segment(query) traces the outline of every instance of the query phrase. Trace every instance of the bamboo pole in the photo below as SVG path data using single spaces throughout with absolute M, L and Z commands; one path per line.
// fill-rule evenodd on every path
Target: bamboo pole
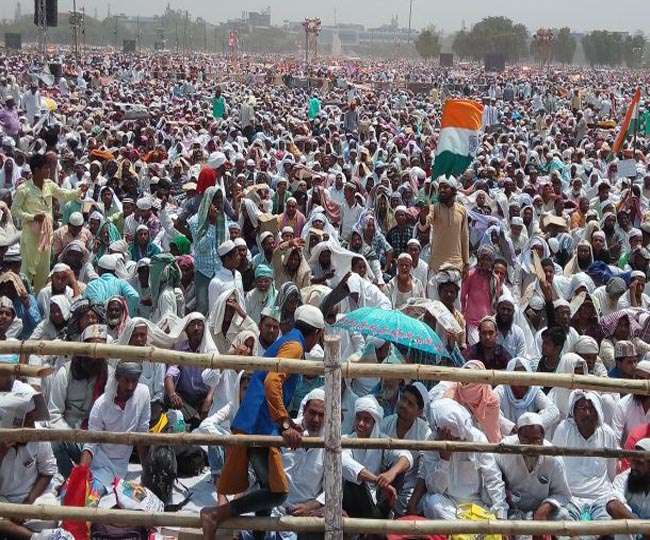
M 53 373 L 53 369 L 49 367 L 38 366 L 34 365 L 29 365 L 21 363 L 14 364 L 0 363 L 0 374 L 5 375 L 13 375 L 17 377 L 24 377 L 43 378 L 48 376 Z
M 340 336 L 327 336 L 324 342 L 325 350 L 324 362 L 325 368 L 325 386 L 327 390 L 325 395 L 324 480 L 325 502 L 324 512 L 325 534 L 325 540 L 343 540 L 342 477 L 341 448 L 341 408 L 342 386 L 340 363 Z
M 215 435 L 203 433 L 151 433 L 93 432 L 82 430 L 19 428 L 21 429 L 0 429 L 0 440 L 21 443 L 43 441 L 59 442 L 72 441 L 79 443 L 100 443 L 134 445 L 168 445 L 172 446 L 195 445 L 264 447 L 282 447 L 287 445 L 281 437 L 261 435 Z M 612 448 L 581 448 L 527 445 L 507 445 L 499 443 L 480 443 L 460 441 L 424 441 L 390 438 L 374 438 L 368 439 L 346 438 L 341 440 L 341 448 L 374 449 L 402 449 L 414 451 L 479 452 L 502 454 L 518 454 L 530 456 L 543 455 L 617 458 L 630 458 L 637 457 L 650 459 L 650 452 Z M 313 437 L 303 437 L 301 446 L 305 448 L 329 448 L 328 443 L 321 438 Z
M 292 360 L 277 358 L 246 357 L 215 354 L 200 354 L 162 349 L 150 346 L 140 347 L 122 345 L 52 341 L 1 341 L 0 354 L 12 353 L 67 356 L 80 355 L 93 357 L 118 358 L 134 361 L 161 363 L 219 369 L 229 369 L 253 371 L 260 370 L 287 373 L 299 373 L 312 376 L 325 374 L 323 362 L 300 360 Z M 607 392 L 619 392 L 650 396 L 650 380 L 629 380 L 571 374 L 532 373 L 514 371 L 478 370 L 422 365 L 399 365 L 365 364 L 345 362 L 341 364 L 342 376 L 346 378 L 373 377 L 388 379 L 441 380 L 465 383 L 474 383 L 496 385 L 501 384 L 527 386 L 552 386 L 571 389 L 579 388 Z
M 407 520 L 403 521 L 343 518 L 343 528 L 346 533 L 386 534 L 391 533 L 420 535 L 431 534 L 482 534 L 533 535 L 552 534 L 556 536 L 595 536 L 609 534 L 650 534 L 650 520 L 621 520 L 599 521 L 522 521 L 490 520 L 486 521 L 446 520 Z M 162 513 L 78 507 L 65 507 L 50 505 L 25 505 L 0 502 L 0 516 L 9 519 L 71 520 L 113 524 L 118 526 L 195 528 L 200 528 L 200 515 L 184 512 Z M 242 517 L 229 519 L 221 524 L 221 529 L 241 529 L 275 531 L 320 532 L 324 531 L 324 519 L 315 517 L 296 517 L 286 516 L 281 518 L 259 517 Z

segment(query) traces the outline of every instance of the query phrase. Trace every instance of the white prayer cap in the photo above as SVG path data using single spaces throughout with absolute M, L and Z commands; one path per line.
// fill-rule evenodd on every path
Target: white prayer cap
M 148 232 L 149 230 L 147 226 L 148 225 L 143 224 L 139 224 L 136 228 L 136 233 L 142 231 L 142 230 L 146 230 Z M 110 245 L 109 248 L 110 250 Z
M 148 198 L 140 198 L 139 200 L 138 198 L 136 205 L 138 209 L 143 210 L 147 210 L 152 208 L 152 203 L 150 199 Z
M 103 221 L 103 215 L 98 211 L 93 211 L 90 215 L 89 219 L 93 220 Z
M 306 405 L 309 401 L 314 400 L 325 401 L 325 393 L 324 388 L 320 387 L 312 390 L 304 397 L 304 402 Z
M 394 210 L 395 214 L 399 212 L 403 212 L 406 213 L 407 211 L 407 210 L 406 206 L 402 205 L 398 205 Z
M 112 254 L 106 254 L 101 257 L 98 262 L 98 266 L 103 269 L 111 271 L 115 271 L 117 264 L 117 256 Z
M 636 347 L 632 341 L 624 340 L 620 340 L 615 344 L 614 353 L 615 359 L 627 357 L 635 357 L 637 354 Z M 637 366 L 638 369 L 638 363 Z
M 458 183 L 456 179 L 453 175 L 447 177 L 443 175 L 437 178 L 438 185 L 444 183 L 450 186 L 451 188 L 456 189 L 458 188 Z
M 418 239 L 414 238 L 412 238 L 407 242 L 407 246 L 413 245 L 419 247 L 417 248 L 421 248 L 421 244 Z
M 523 219 L 522 218 L 518 216 L 514 216 L 511 220 L 511 226 L 519 226 L 523 227 L 524 225 Z
M 321 329 L 325 328 L 325 323 L 323 315 L 320 309 L 310 305 L 302 305 L 295 310 L 294 318 L 296 322 L 300 321 L 314 328 Z
M 58 263 L 56 264 L 55 264 L 50 273 L 50 275 L 54 274 L 55 273 L 61 273 L 70 271 L 71 269 L 67 264 L 63 263 Z
M 101 339 L 106 340 L 107 336 L 107 329 L 106 325 L 98 324 L 88 326 L 81 335 L 81 341 L 85 341 L 91 339 Z
M 497 305 L 503 303 L 510 303 L 514 308 L 515 304 L 515 303 L 510 292 L 506 290 L 502 293 L 497 302 Z
M 368 394 L 356 400 L 354 408 L 355 415 L 360 412 L 366 412 L 370 414 L 375 421 L 375 426 L 378 426 L 383 419 L 384 413 L 382 406 L 378 402 L 374 395 Z
M 70 215 L 69 220 L 69 224 L 75 226 L 82 226 L 84 222 L 84 220 L 83 215 L 79 212 L 74 212 Z
M 128 244 L 125 239 L 120 239 L 114 241 L 109 244 L 109 251 L 114 252 L 124 253 L 125 254 L 128 250 Z
M 540 311 L 544 309 L 545 305 L 545 304 L 544 300 L 540 297 L 536 295 L 531 297 L 528 303 L 528 306 L 532 309 L 536 311 Z
M 273 237 L 273 233 L 272 233 L 269 231 L 265 231 L 261 233 L 259 239 L 260 244 L 261 244 L 269 237 Z M 290 232 L 293 232 L 293 228 L 292 230 L 289 226 Z M 283 232 L 285 232 L 284 230 L 283 228 Z
M 562 298 L 561 298 L 554 301 L 553 304 L 554 309 L 560 308 L 561 307 L 565 307 L 570 308 L 570 305 L 568 301 Z
M 279 322 L 281 317 L 280 314 L 280 310 L 271 306 L 268 306 L 263 309 L 262 309 L 260 318 L 269 318 Z
M 255 166 L 256 164 L 256 162 L 252 159 L 248 159 L 246 162 L 246 166 Z
M 637 270 L 635 270 L 631 272 L 631 279 L 641 279 L 645 280 L 646 279 L 646 275 L 645 272 Z
M 413 261 L 411 256 L 407 253 L 401 253 L 398 257 L 397 259 L 398 261 L 403 260 L 408 260 L 412 263 Z
M 538 413 L 530 412 L 525 412 L 518 418 L 517 423 L 517 428 L 520 428 L 528 426 L 540 426 L 544 429 L 543 419 Z
M 636 442 L 635 446 L 634 444 L 635 449 L 640 449 L 646 451 L 650 451 L 650 438 L 646 437 Z
M 239 237 L 234 240 L 234 245 L 237 247 L 247 247 L 246 241 L 243 238 Z
M 294 234 L 294 229 L 290 226 L 286 226 L 282 229 L 281 234 Z
M 574 350 L 578 355 L 587 354 L 598 354 L 599 350 L 598 344 L 595 339 L 590 336 L 583 335 L 579 337 L 574 346 Z
M 227 240 L 218 246 L 218 250 L 217 250 L 220 257 L 222 257 L 226 255 L 232 251 L 236 248 L 236 246 L 234 242 L 230 240 Z
M 209 157 L 207 162 L 207 166 L 213 169 L 217 169 L 224 165 L 226 161 L 226 155 L 222 152 L 217 151 L 212 153 L 211 153 Z

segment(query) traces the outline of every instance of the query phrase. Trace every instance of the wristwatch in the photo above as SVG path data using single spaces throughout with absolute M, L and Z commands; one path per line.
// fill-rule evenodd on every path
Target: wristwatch
M 291 428 L 291 423 L 288 418 L 282 421 L 281 426 L 282 432 L 283 432 Z

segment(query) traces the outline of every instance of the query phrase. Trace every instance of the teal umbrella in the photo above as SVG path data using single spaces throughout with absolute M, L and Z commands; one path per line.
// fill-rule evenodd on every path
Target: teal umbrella
M 364 307 L 351 312 L 346 315 L 334 324 L 335 327 L 368 336 L 372 336 L 405 348 L 422 352 L 426 354 L 449 358 L 450 354 L 446 349 L 442 341 L 435 331 L 426 324 L 399 311 L 370 307 Z

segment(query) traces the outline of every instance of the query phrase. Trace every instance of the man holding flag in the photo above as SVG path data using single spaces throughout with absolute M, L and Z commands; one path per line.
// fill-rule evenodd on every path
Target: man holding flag
M 451 264 L 466 275 L 469 268 L 469 229 L 466 207 L 456 201 L 457 183 L 456 177 L 462 174 L 470 164 L 478 146 L 478 138 L 482 123 L 483 104 L 467 100 L 447 100 L 444 105 L 439 139 L 432 174 L 433 180 L 438 179 L 438 202 L 432 205 L 429 218 L 431 226 L 431 255 L 429 263 L 430 274 L 435 274 L 444 263 Z
M 641 95 L 640 88 L 637 88 L 632 100 L 629 105 L 619 132 L 612 147 L 612 154 L 617 155 L 621 150 L 626 138 L 632 129 L 635 144 L 636 142 L 636 135 L 638 131 L 639 123 L 639 107 Z

